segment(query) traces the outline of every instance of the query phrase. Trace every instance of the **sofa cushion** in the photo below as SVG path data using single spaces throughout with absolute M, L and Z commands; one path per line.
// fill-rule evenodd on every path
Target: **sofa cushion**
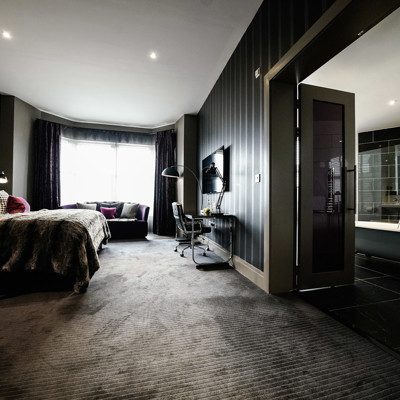
M 139 206 L 139 204 L 137 203 L 124 203 L 121 215 L 121 218 L 126 218 L 131 219 L 136 218 L 137 213 Z
M 116 208 L 114 207 L 110 208 L 106 207 L 100 207 L 101 214 L 102 213 L 105 217 L 107 219 L 115 219 Z
M 97 207 L 96 203 L 81 203 L 77 202 L 76 205 L 78 209 L 87 209 L 96 210 L 96 206 Z
M 114 208 L 115 206 L 116 210 L 115 217 L 118 218 L 122 215 L 121 214 L 123 207 L 124 202 L 96 202 L 97 204 L 97 210 L 100 211 L 100 207 L 110 208 Z

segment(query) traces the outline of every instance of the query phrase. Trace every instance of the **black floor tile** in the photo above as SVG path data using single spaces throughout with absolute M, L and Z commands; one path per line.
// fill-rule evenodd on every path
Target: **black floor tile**
M 333 311 L 332 313 L 337 319 L 361 333 L 371 337 L 396 351 L 400 351 L 400 299 L 398 300 L 390 301 L 361 306 Z
M 332 310 L 362 305 L 384 301 L 398 299 L 400 299 L 400 294 L 396 293 L 368 283 L 368 281 L 357 280 L 354 285 L 350 285 L 307 291 L 300 293 L 302 297 L 319 308 L 327 312 Z
M 359 279 L 364 279 L 378 277 L 383 276 L 384 274 L 362 267 L 356 266 L 355 269 L 355 277 Z
M 379 286 L 385 289 L 390 290 L 399 294 L 400 296 L 400 280 L 394 278 L 390 276 L 383 276 L 385 277 L 381 277 L 366 279 L 365 282 L 374 285 Z
M 367 256 L 357 254 L 355 258 L 355 262 L 356 266 L 368 268 L 368 269 L 387 275 L 391 275 L 400 278 L 400 262 L 391 261 L 375 257 L 365 257 Z

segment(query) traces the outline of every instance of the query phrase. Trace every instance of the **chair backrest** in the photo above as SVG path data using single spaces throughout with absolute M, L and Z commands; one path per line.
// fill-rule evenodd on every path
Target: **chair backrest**
M 172 205 L 173 213 L 176 224 L 179 230 L 180 230 L 185 233 L 187 233 L 186 231 L 185 218 L 183 211 L 182 204 L 177 202 L 173 202 Z

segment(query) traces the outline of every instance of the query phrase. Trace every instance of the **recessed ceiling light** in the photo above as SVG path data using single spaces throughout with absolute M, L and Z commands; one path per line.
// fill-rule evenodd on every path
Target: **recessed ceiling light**
M 12 37 L 10 33 L 11 32 L 6 31 L 2 31 L 2 33 L 1 33 L 3 38 L 7 39 L 11 39 Z
M 397 103 L 397 99 L 392 99 L 394 100 L 389 101 L 389 105 L 393 106 L 394 105 Z
M 157 54 L 155 52 L 151 52 L 150 54 L 150 58 L 154 60 L 155 59 L 157 58 Z

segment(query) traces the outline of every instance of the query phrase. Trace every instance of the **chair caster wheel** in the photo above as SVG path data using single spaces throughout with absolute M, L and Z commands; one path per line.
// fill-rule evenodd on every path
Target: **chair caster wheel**
M 184 257 L 184 254 L 180 254 L 181 257 Z
M 206 256 L 206 253 L 204 251 L 203 256 Z
M 177 252 L 179 250 L 175 249 L 174 252 Z

